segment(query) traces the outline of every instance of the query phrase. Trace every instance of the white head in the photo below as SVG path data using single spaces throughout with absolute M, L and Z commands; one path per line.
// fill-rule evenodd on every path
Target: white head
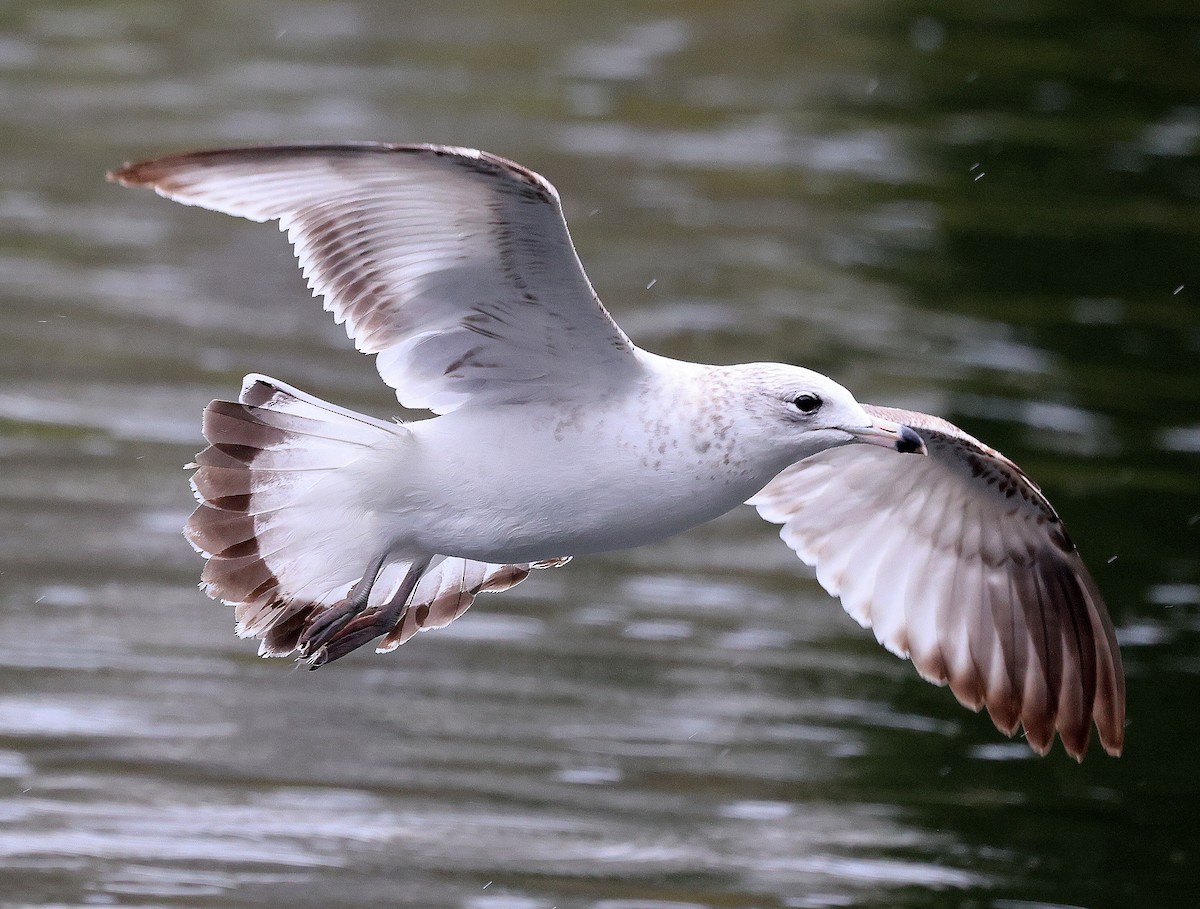
M 847 389 L 825 376 L 805 368 L 773 363 L 757 363 L 719 368 L 718 372 L 728 375 L 739 392 L 735 406 L 742 410 L 741 419 L 750 421 L 764 448 L 763 457 L 777 457 L 784 466 L 826 449 L 854 443 L 866 443 L 890 448 L 900 452 L 926 453 L 924 443 L 911 428 L 895 422 L 874 417 L 867 413 Z

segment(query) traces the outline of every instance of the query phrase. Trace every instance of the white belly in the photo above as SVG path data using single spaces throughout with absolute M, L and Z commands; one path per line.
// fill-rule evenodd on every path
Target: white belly
M 424 551 L 492 562 L 522 562 L 636 546 L 669 536 L 722 514 L 749 498 L 769 480 L 776 469 L 755 470 L 743 463 L 732 441 L 709 438 L 685 421 L 646 425 L 630 412 L 583 406 L 565 415 L 561 408 L 497 407 L 477 413 L 461 411 L 414 424 L 401 452 L 381 453 L 377 466 L 377 500 L 370 505 L 385 532 L 405 545 Z

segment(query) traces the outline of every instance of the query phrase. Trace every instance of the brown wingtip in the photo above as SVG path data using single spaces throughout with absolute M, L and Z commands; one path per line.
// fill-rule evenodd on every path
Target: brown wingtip
M 150 166 L 158 163 L 152 160 L 137 162 L 126 162 L 120 167 L 106 173 L 106 181 L 128 187 L 143 186 L 153 182 L 146 172 Z
M 1099 737 L 1101 745 L 1106 753 L 1112 757 L 1117 758 L 1122 755 L 1125 743 L 1124 738 L 1124 728 L 1123 725 L 1109 731 L 1103 727 L 1099 727 Z
M 136 180 L 133 176 L 140 164 L 126 161 L 123 165 L 107 172 L 106 177 L 107 182 L 114 183 L 127 186 L 136 184 Z
M 129 187 L 156 186 L 176 168 L 183 164 L 191 164 L 202 163 L 208 159 L 218 157 L 223 151 L 212 151 L 176 153 L 135 162 L 126 162 L 120 167 L 106 173 L 106 181 Z
M 1062 744 L 1065 752 L 1078 763 L 1082 763 L 1090 747 L 1091 741 L 1091 730 L 1090 726 L 1082 732 L 1069 732 L 1061 729 L 1057 730 L 1057 737 Z M 1024 729 L 1024 738 L 1031 749 L 1040 756 L 1044 757 L 1051 751 L 1056 737 L 1052 730 L 1048 735 L 1045 730 L 1036 731 L 1031 735 L 1029 729 Z M 1114 735 L 1102 728 L 1098 728 L 1100 745 L 1109 756 L 1115 758 L 1121 757 L 1124 745 L 1123 729 Z M 1007 729 L 996 721 L 996 728 L 1011 738 L 1016 732 L 1015 728 Z
M 1090 728 L 1081 736 L 1070 734 L 1064 735 L 1063 729 L 1059 731 L 1060 739 L 1067 754 L 1078 763 L 1082 762 L 1088 750 L 1090 739 Z
M 1053 742 L 1053 736 L 1044 740 L 1040 738 L 1036 739 L 1032 737 L 1026 729 L 1026 741 L 1030 748 L 1040 757 L 1045 757 L 1051 749 Z
M 1059 737 L 1067 754 L 1080 763 L 1089 749 L 1091 737 L 1091 715 L 1084 717 L 1082 723 L 1077 724 L 1060 722 L 1058 729 Z

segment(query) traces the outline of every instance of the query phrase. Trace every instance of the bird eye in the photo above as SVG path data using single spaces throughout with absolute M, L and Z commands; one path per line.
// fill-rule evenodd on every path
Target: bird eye
M 804 413 L 811 413 L 820 408 L 823 402 L 820 397 L 810 394 L 802 394 L 795 398 L 791 403 L 800 411 Z

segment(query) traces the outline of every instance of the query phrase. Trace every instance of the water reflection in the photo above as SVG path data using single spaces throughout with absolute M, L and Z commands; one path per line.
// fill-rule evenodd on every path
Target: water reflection
M 516 907 L 1187 905 L 1197 850 L 1195 748 L 1186 740 L 1198 695 L 1200 374 L 1195 202 L 1199 191 L 1196 14 L 1167 4 L 1075 14 L 1044 3 L 935 11 L 910 4 L 709 4 L 663 11 L 631 5 L 210 3 L 16 3 L 0 11 L 0 578 L 0 890 L 13 905 L 365 905 Z M 479 603 L 466 619 L 387 658 L 363 657 L 313 675 L 262 662 L 194 588 L 199 565 L 177 532 L 191 506 L 181 467 L 197 449 L 199 408 L 257 368 L 369 413 L 393 410 L 370 367 L 316 311 L 274 232 L 116 192 L 98 178 L 119 161 L 192 145 L 349 137 L 462 142 L 494 149 L 548 173 L 560 187 L 587 267 L 623 325 L 651 349 L 696 360 L 790 359 L 833 374 L 868 399 L 941 412 L 1018 458 L 1058 502 L 1118 618 L 1130 679 L 1130 752 L 1119 761 L 1035 760 L 884 653 L 801 574 L 792 556 L 749 511 L 653 548 L 589 559 Z

